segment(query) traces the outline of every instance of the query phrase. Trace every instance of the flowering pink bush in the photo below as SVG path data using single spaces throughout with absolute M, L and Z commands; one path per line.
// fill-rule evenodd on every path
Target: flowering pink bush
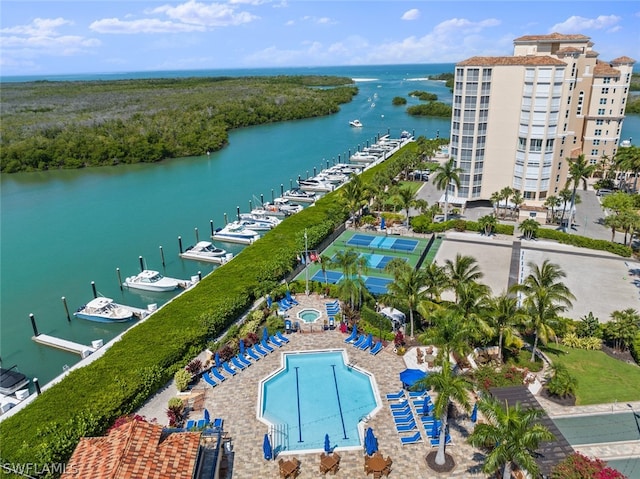
M 574 453 L 568 457 L 562 462 L 555 467 L 552 473 L 552 479 L 626 479 L 626 477 L 615 469 L 608 467 L 604 461 L 600 459 L 592 459 L 579 453 Z

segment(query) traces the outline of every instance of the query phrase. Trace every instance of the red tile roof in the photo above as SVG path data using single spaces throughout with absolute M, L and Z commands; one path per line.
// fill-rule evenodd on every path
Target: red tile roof
M 182 432 L 164 435 L 162 426 L 140 421 L 131 421 L 111 430 L 107 436 L 82 438 L 76 448 L 61 478 L 124 479 L 144 478 L 149 479 L 192 479 L 198 455 L 200 440 L 200 433 Z
M 526 35 L 515 39 L 514 42 L 540 42 L 575 41 L 589 41 L 591 38 L 581 34 L 563 34 L 555 32 L 550 34 L 544 35 Z
M 620 77 L 620 71 L 614 68 L 607 63 L 598 61 L 594 67 L 594 71 L 593 72 L 594 76 L 599 77 Z
M 633 64 L 637 62 L 633 59 L 627 56 L 621 56 L 611 61 L 612 64 Z
M 539 65 L 557 65 L 566 66 L 565 63 L 557 59 L 547 56 L 516 56 L 494 57 L 485 57 L 475 56 L 457 63 L 457 66 L 493 66 L 530 65 L 538 66 Z

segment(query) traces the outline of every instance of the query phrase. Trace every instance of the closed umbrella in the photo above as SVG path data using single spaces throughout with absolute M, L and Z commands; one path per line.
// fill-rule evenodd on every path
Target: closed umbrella
M 208 425 L 210 424 L 210 414 L 208 410 L 208 409 L 205 408 L 204 411 L 204 416 L 205 424 Z
M 244 340 L 241 339 L 239 342 L 239 351 L 241 356 L 244 356 L 245 354 L 245 347 Z
M 472 423 L 476 423 L 477 419 L 478 406 L 477 403 L 475 403 L 470 418 Z
M 373 433 L 372 428 L 369 427 L 366 432 L 365 437 L 365 448 L 367 455 L 372 456 L 378 449 L 378 444 L 377 439 Z
M 268 294 L 267 293 L 266 299 L 267 307 L 270 308 L 271 308 L 273 301 L 270 295 Z
M 438 436 L 439 428 L 439 422 L 438 420 L 434 420 L 431 430 L 430 436 L 432 437 L 430 438 L 435 438 Z
M 263 448 L 264 457 L 266 460 L 270 460 L 274 457 L 273 456 L 272 446 L 270 442 L 269 436 L 270 435 L 266 434 L 264 435 Z
M 386 228 L 386 224 L 385 219 L 383 216 L 380 223 L 380 229 L 383 230 Z
M 263 339 L 266 341 L 268 341 L 269 337 L 267 327 L 263 328 Z
M 324 444 L 324 450 L 326 453 L 330 453 L 331 451 L 330 439 L 328 434 L 325 435 Z
M 422 409 L 422 415 L 427 416 L 429 415 L 429 402 L 430 400 L 428 396 L 425 396 Z
M 218 352 L 216 352 L 215 355 L 214 359 L 216 368 L 220 368 L 221 366 L 221 362 L 220 357 Z

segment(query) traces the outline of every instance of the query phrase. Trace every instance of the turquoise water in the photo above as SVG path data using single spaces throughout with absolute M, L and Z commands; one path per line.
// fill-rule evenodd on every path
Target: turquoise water
M 554 418 L 553 421 L 564 436 L 571 445 L 606 443 L 624 441 L 640 440 L 640 427 L 631 411 L 626 413 L 605 414 L 582 416 L 578 416 Z
M 306 323 L 312 323 L 318 320 L 318 318 L 322 315 L 319 311 L 311 309 L 305 309 L 298 312 L 297 315 L 300 319 Z
M 129 326 L 93 323 L 77 320 L 67 321 L 61 298 L 65 295 L 70 313 L 92 298 L 91 281 L 95 281 L 98 293 L 129 305 L 143 307 L 150 303 L 162 304 L 172 297 L 171 293 L 141 293 L 119 289 L 116 268 L 120 268 L 122 279 L 138 271 L 138 257 L 142 255 L 148 268 L 158 270 L 167 276 L 186 279 L 200 271 L 207 275 L 215 266 L 178 259 L 178 235 L 182 236 L 185 247 L 195 242 L 195 227 L 201 240 L 208 239 L 211 219 L 216 227 L 223 225 L 225 212 L 232 220 L 238 206 L 245 212 L 259 201 L 261 193 L 267 201 L 301 176 L 326 167 L 327 161 L 344 160 L 360 146 L 387 132 L 396 137 L 404 130 L 429 137 L 449 135 L 449 119 L 415 118 L 407 115 L 404 107 L 391 106 L 392 97 L 405 96 L 409 105 L 420 103 L 406 94 L 413 90 L 428 90 L 438 94 L 442 101 L 451 102 L 451 95 L 443 83 L 424 80 L 427 75 L 453 70 L 453 65 L 428 65 L 365 66 L 324 68 L 149 72 L 45 78 L 51 80 L 80 80 L 209 75 L 336 74 L 358 79 L 359 94 L 333 116 L 242 129 L 231 132 L 229 147 L 208 156 L 175 159 L 161 163 L 3 175 L 0 179 L 0 355 L 6 368 L 16 363 L 20 371 L 45 383 L 62 372 L 62 367 L 79 361 L 78 356 L 34 344 L 28 314 L 35 315 L 40 332 L 87 344 L 94 339 L 109 340 Z M 640 116 L 625 120 L 622 136 L 640 138 Z M 357 118 L 363 122 L 363 128 L 350 128 L 348 121 Z M 229 251 L 240 252 L 241 246 L 219 244 Z M 2 80 L 11 81 L 46 79 L 30 77 Z M 160 245 L 164 252 L 166 267 L 161 264 Z
M 370 377 L 345 365 L 342 352 L 318 352 L 314 353 L 285 353 L 285 369 L 264 383 L 261 408 L 262 418 L 274 424 L 288 424 L 288 450 L 323 449 L 325 435 L 329 434 L 331 445 L 340 447 L 361 445 L 357 425 L 360 419 L 370 413 L 377 405 Z

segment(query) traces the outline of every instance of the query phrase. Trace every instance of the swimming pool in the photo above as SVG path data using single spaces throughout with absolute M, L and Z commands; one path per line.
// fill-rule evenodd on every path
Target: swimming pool
M 606 443 L 624 441 L 640 440 L 640 432 L 639 425 L 636 421 L 632 412 L 626 412 L 622 413 L 611 413 L 592 415 L 556 417 L 552 419 L 567 440 L 572 445 Z
M 273 434 L 274 449 L 295 451 L 304 450 L 323 450 L 325 434 L 329 435 L 331 445 L 341 447 L 361 447 L 361 431 L 358 427 L 358 423 L 380 406 L 379 396 L 375 391 L 373 376 L 348 364 L 348 358 L 345 350 L 337 350 L 282 353 L 282 368 L 261 382 L 257 417 L 278 432 Z

